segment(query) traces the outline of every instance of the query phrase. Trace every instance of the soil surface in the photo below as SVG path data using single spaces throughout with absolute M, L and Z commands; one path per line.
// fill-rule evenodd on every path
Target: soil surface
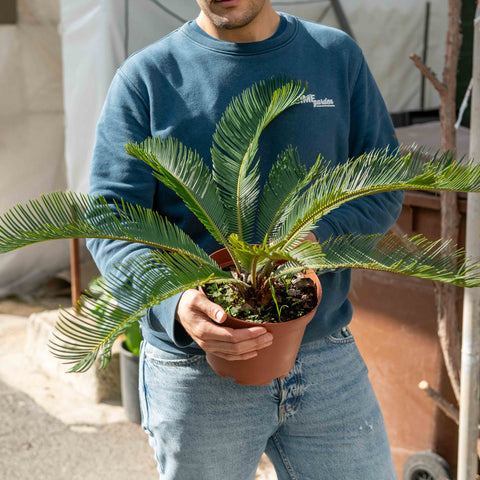
M 255 323 L 283 323 L 301 317 L 311 311 L 315 306 L 317 302 L 316 288 L 313 280 L 302 275 L 298 274 L 288 281 L 279 280 L 271 278 L 256 290 L 248 289 L 244 292 L 239 291 L 235 284 L 214 284 L 205 286 L 205 293 L 210 300 L 222 306 L 227 313 L 233 317 Z

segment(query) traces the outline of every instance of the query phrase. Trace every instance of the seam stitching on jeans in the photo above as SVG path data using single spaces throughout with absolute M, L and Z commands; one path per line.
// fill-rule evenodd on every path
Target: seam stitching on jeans
M 330 344 L 335 344 L 339 345 L 344 344 L 351 343 L 354 341 L 353 336 L 342 339 L 330 336 L 327 336 L 327 342 L 332 343 Z
M 284 379 L 276 379 L 277 388 L 278 394 L 278 421 L 279 425 L 281 425 L 285 422 L 286 418 L 285 410 L 284 406 L 287 398 L 286 391 L 284 387 Z
M 274 443 L 285 467 L 289 476 L 291 480 L 299 480 L 286 454 L 282 446 L 279 438 L 277 434 L 275 433 L 272 437 Z
M 293 394 L 293 401 L 289 404 L 286 400 L 285 404 L 287 407 L 285 410 L 285 416 L 284 421 L 293 416 L 297 411 L 304 391 L 303 386 L 303 378 L 301 368 L 301 363 L 299 359 L 297 359 L 292 370 L 293 375 L 292 378 L 292 390 L 289 396 L 288 393 L 288 389 L 286 393 L 285 400 L 292 396 Z
M 144 410 L 146 418 L 142 419 L 142 424 L 144 424 L 144 429 L 152 436 L 149 426 L 149 416 L 150 416 L 148 403 L 147 392 L 147 388 L 145 382 L 145 362 L 146 356 L 145 351 L 146 345 L 146 341 L 142 341 L 140 354 L 143 356 L 140 363 L 142 369 L 141 376 L 141 382 L 139 382 L 139 387 L 141 386 L 142 390 L 142 394 L 144 398 Z
M 332 344 L 343 344 L 350 343 L 354 342 L 354 335 L 353 335 L 348 327 L 344 327 L 348 333 L 348 336 L 342 338 L 336 337 L 332 334 L 326 336 L 326 341 Z
M 279 379 L 278 378 L 273 380 L 272 381 L 269 385 L 270 392 L 275 402 L 280 403 L 281 392 L 281 388 Z

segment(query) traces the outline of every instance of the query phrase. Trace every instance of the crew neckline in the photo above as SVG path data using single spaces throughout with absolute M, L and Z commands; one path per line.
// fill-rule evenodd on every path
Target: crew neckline
M 286 19 L 283 15 L 279 15 L 280 19 L 279 25 L 273 35 L 266 40 L 272 39 L 282 34 L 285 29 L 287 25 Z M 191 22 L 191 27 L 197 32 L 208 38 L 221 42 L 222 40 L 216 38 L 210 35 L 199 26 L 196 19 Z M 247 41 L 242 43 L 248 43 Z M 230 43 L 232 42 L 227 42 Z
M 297 23 L 295 17 L 280 12 L 280 24 L 275 33 L 270 37 L 264 40 L 257 42 L 234 43 L 218 39 L 211 36 L 201 29 L 196 22 L 196 20 L 192 20 L 181 27 L 180 31 L 195 42 L 205 47 L 219 52 L 239 54 L 255 54 L 264 53 L 278 48 L 289 42 L 295 36 L 297 29 Z

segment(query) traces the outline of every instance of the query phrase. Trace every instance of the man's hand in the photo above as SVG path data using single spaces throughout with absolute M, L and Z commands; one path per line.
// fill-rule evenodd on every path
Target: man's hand
M 181 297 L 177 307 L 176 319 L 180 322 L 191 337 L 206 352 L 212 353 L 227 360 L 246 360 L 257 356 L 257 350 L 271 345 L 273 337 L 264 327 L 258 326 L 241 329 L 234 329 L 217 325 L 225 321 L 227 316 L 223 308 L 212 302 L 202 293 L 197 290 L 190 289 L 185 291 Z

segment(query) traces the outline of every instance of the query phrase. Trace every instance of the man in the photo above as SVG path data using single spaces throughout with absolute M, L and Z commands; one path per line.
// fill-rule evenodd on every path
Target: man
M 353 311 L 347 298 L 350 282 L 349 270 L 320 273 L 324 294 L 316 316 L 307 328 L 296 363 L 288 376 L 265 387 L 240 386 L 215 374 L 205 361 L 205 350 L 231 360 L 249 359 L 273 342 L 271 336 L 261 325 L 235 331 L 221 326 L 227 314 L 197 290 L 188 290 L 149 310 L 142 322 L 143 341 L 141 354 L 140 385 L 143 424 L 154 450 L 162 480 L 252 480 L 262 453 L 266 452 L 274 464 L 279 479 L 388 480 L 396 478 L 382 417 L 363 362 L 347 327 Z M 98 126 L 91 176 L 91 192 L 156 209 L 191 235 L 206 251 L 213 252 L 218 245 L 174 194 L 157 182 L 146 165 L 124 154 L 125 143 L 159 135 L 177 137 L 207 160 L 215 124 L 231 99 L 256 82 L 280 75 L 308 82 L 308 91 L 300 104 L 288 110 L 268 126 L 262 136 L 259 148 L 261 174 L 267 172 L 274 158 L 288 145 L 298 146 L 302 162 L 311 167 L 319 153 L 335 164 L 372 149 L 397 146 L 389 116 L 358 46 L 344 33 L 273 11 L 270 0 L 197 0 L 201 11 L 196 21 L 190 22 L 163 39 L 130 57 L 114 77 Z M 320 221 L 313 237 L 321 241 L 342 233 L 384 233 L 393 224 L 401 209 L 402 194 L 388 193 L 357 200 L 334 211 Z M 89 240 L 88 245 L 102 273 L 145 248 L 123 242 Z

